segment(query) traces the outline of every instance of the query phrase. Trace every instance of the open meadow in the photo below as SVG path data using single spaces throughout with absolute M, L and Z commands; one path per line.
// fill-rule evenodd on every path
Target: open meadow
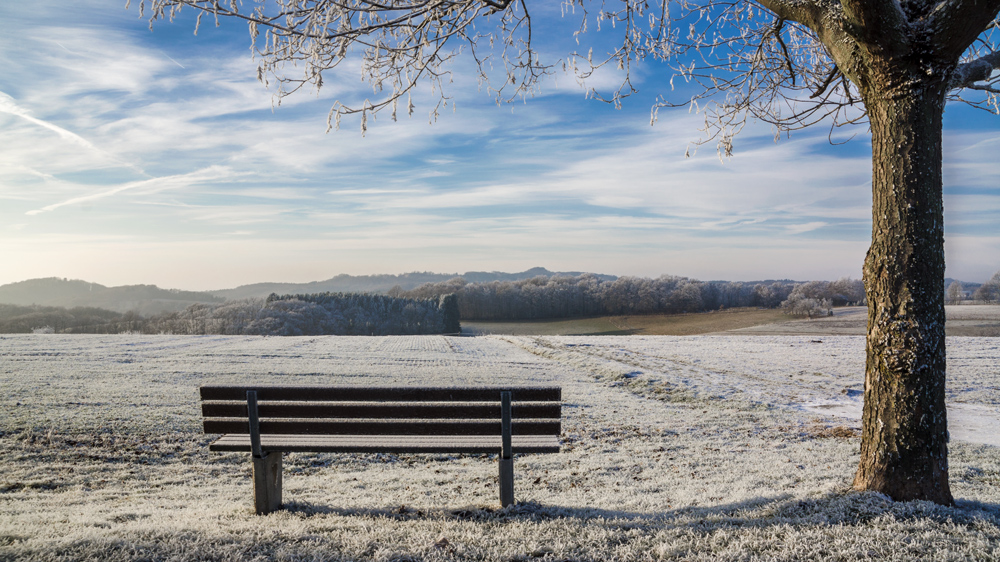
M 856 336 L 663 336 L 311 337 L 14 335 L 0 338 L 0 560 L 582 560 L 1000 560 L 1000 339 L 949 337 L 950 466 L 954 508 L 920 502 L 894 503 L 882 495 L 849 491 L 857 459 L 865 338 Z M 499 509 L 495 456 L 286 454 L 284 488 L 286 510 L 266 516 L 253 515 L 249 454 L 208 452 L 211 437 L 201 432 L 197 387 L 202 383 L 294 384 L 424 385 L 529 384 L 562 386 L 564 399 L 562 453 L 515 458 L 517 506 Z
M 789 316 L 779 309 L 738 308 L 698 313 L 662 315 L 611 316 L 514 322 L 510 321 L 462 321 L 462 333 L 466 335 L 690 335 L 713 334 L 772 335 L 866 335 L 867 307 L 858 306 L 833 308 L 833 315 L 808 319 Z M 946 330 L 948 336 L 1000 337 L 1000 305 L 964 304 L 946 307 L 947 323 Z

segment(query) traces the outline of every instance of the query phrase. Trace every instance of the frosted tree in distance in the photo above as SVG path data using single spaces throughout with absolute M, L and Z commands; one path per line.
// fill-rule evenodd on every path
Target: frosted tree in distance
M 863 271 L 869 311 L 861 461 L 853 485 L 860 490 L 877 490 L 899 500 L 924 499 L 949 505 L 945 392 L 943 203 L 942 198 L 942 114 L 946 100 L 961 101 L 997 112 L 996 70 L 1000 60 L 994 37 L 1000 0 L 793 0 L 725 1 L 566 0 L 563 12 L 581 22 L 579 31 L 608 27 L 621 41 L 604 56 L 571 52 L 565 62 L 583 78 L 605 64 L 624 70 L 622 86 L 602 97 L 613 104 L 634 91 L 628 72 L 638 60 L 660 61 L 664 71 L 689 82 L 682 100 L 664 96 L 655 109 L 696 103 L 707 119 L 704 140 L 715 140 L 722 154 L 732 153 L 732 139 L 750 119 L 772 123 L 777 134 L 818 123 L 867 122 L 871 130 L 873 173 L 873 232 Z M 374 113 L 387 110 L 394 119 L 401 101 L 410 114 L 409 93 L 418 82 L 432 82 L 441 96 L 431 118 L 446 103 L 447 63 L 459 54 L 473 58 L 492 93 L 501 101 L 526 95 L 558 61 L 544 61 L 534 49 L 528 0 L 138 0 L 152 20 L 170 18 L 187 6 L 209 19 L 230 17 L 247 20 L 260 62 L 258 74 L 262 81 L 277 80 L 280 97 L 307 86 L 321 87 L 323 74 L 350 57 L 361 57 L 363 72 L 379 98 L 356 107 L 335 103 L 329 120 L 336 125 L 343 115 L 358 113 L 363 131 Z

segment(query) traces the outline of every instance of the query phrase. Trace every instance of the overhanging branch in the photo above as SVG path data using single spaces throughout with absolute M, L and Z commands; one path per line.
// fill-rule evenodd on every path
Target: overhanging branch
M 972 88 L 979 89 L 983 89 L 982 85 L 978 85 L 975 83 L 989 80 L 994 71 L 1000 70 L 1000 51 L 995 51 L 984 56 L 978 59 L 961 64 L 954 70 L 949 85 L 949 89 Z
M 857 83 L 860 83 L 856 74 L 855 54 L 858 49 L 858 38 L 850 33 L 853 27 L 845 21 L 844 8 L 839 0 L 813 0 L 809 1 L 793 0 L 755 0 L 759 5 L 772 12 L 780 19 L 797 23 L 809 29 L 825 47 L 828 54 L 844 74 Z
M 796 81 L 793 63 L 787 47 L 781 36 L 782 27 L 785 21 L 784 19 L 779 17 L 774 27 L 773 34 L 778 43 L 781 48 L 785 61 L 786 66 L 789 72 L 792 86 L 794 87 Z
M 944 58 L 957 59 L 996 18 L 1000 9 L 1000 0 L 946 0 L 937 5 L 931 15 L 929 28 L 933 34 L 934 43 L 939 49 Z
M 824 93 L 839 73 L 839 69 L 834 65 L 827 77 L 817 90 L 811 95 L 810 94 L 810 99 L 814 99 L 824 94 Z
M 867 43 L 878 45 L 887 50 L 892 50 L 902 43 L 908 35 L 909 25 L 906 17 L 898 1 L 873 0 L 840 0 L 845 18 L 850 27 L 849 33 Z

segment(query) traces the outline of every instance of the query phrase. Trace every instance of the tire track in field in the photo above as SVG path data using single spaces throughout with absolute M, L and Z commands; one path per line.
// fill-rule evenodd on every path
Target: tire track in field
M 744 349 L 727 350 L 724 344 L 731 343 L 720 338 L 718 351 L 710 347 L 706 351 L 732 355 L 722 360 L 710 357 L 703 359 L 686 346 L 682 353 L 666 355 L 659 350 L 669 348 L 678 341 L 670 337 L 642 338 L 594 338 L 534 337 L 530 338 L 510 338 L 510 342 L 528 351 L 588 372 L 596 379 L 612 386 L 622 386 L 633 392 L 668 401 L 713 400 L 723 399 L 762 404 L 774 404 L 801 411 L 807 409 L 805 404 L 835 400 L 856 402 L 855 391 L 846 391 L 843 377 L 828 373 L 783 367 L 777 369 L 766 360 L 756 362 L 748 358 L 748 354 L 764 352 Z
M 572 343 L 561 343 L 559 338 L 531 337 L 509 337 L 504 340 L 531 353 L 584 372 L 596 380 L 613 387 L 624 387 L 634 393 L 666 401 L 708 401 L 721 398 L 738 399 L 741 391 L 732 387 L 724 396 L 715 392 L 716 388 L 706 389 L 704 384 L 695 384 L 692 376 L 681 378 L 670 373 L 682 371 L 686 366 L 663 358 L 660 364 L 654 365 L 643 356 L 621 348 L 608 349 L 593 343 L 579 343 L 579 338 L 571 339 Z M 687 368 L 687 373 L 703 378 L 718 378 L 714 372 L 696 368 Z

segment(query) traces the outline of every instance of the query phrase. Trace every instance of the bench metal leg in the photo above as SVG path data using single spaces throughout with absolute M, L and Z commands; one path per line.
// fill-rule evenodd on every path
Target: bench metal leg
M 512 395 L 510 391 L 500 391 L 501 407 L 501 449 L 499 459 L 499 478 L 501 507 L 506 507 L 514 503 L 513 478 L 512 426 Z
M 262 515 L 280 509 L 282 492 L 282 452 L 270 452 L 262 457 L 256 457 L 252 456 L 254 489 L 254 500 L 256 513 Z
M 513 458 L 499 458 L 499 465 L 500 502 L 502 507 L 506 507 L 514 503 L 514 488 L 513 465 Z

